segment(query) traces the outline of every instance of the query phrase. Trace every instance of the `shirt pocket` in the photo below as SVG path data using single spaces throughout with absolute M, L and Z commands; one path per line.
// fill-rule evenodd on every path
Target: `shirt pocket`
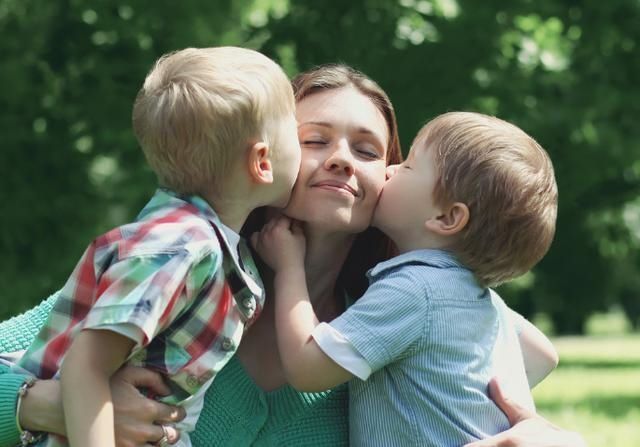
M 171 339 L 164 334 L 159 334 L 142 350 L 134 355 L 132 359 L 133 363 L 156 370 L 167 376 L 175 375 L 179 371 L 185 367 L 190 361 L 191 357 L 185 348 Z

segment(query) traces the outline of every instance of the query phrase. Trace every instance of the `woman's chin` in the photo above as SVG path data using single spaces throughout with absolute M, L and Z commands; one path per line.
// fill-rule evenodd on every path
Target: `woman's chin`
M 316 228 L 323 231 L 330 232 L 340 232 L 352 234 L 356 234 L 364 231 L 369 227 L 371 220 L 370 216 L 364 217 L 360 217 L 354 216 L 351 210 L 337 210 L 333 209 L 330 213 L 320 209 L 308 210 L 301 212 L 294 210 L 285 209 L 285 214 L 292 218 L 305 222 L 308 228 Z

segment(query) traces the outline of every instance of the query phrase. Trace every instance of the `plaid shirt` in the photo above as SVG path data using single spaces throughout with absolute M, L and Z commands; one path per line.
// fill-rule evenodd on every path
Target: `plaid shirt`
M 57 377 L 65 353 L 80 330 L 89 328 L 114 330 L 133 339 L 136 344 L 129 358 L 129 363 L 154 369 L 166 375 L 173 392 L 164 402 L 177 403 L 194 394 L 220 371 L 236 350 L 244 330 L 258 315 L 264 302 L 263 288 L 249 251 L 241 240 L 239 248 L 241 268 L 235 260 L 216 214 L 204 200 L 196 196 L 180 197 L 169 191 L 160 189 L 134 222 L 117 228 L 97 238 L 87 249 L 64 287 L 45 325 L 18 365 L 43 379 Z

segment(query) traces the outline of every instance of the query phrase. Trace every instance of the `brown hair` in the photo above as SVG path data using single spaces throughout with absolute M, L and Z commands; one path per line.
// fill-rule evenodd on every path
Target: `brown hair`
M 392 103 L 380 86 L 361 72 L 342 64 L 326 64 L 314 68 L 296 76 L 292 81 L 296 102 L 314 94 L 329 90 L 347 87 L 353 87 L 370 99 L 382 114 L 387 124 L 389 135 L 389 139 L 386 154 L 386 165 L 401 163 L 403 159 L 398 134 L 396 118 Z M 394 248 L 389 238 L 377 229 L 371 227 L 356 236 L 354 243 L 344 264 L 336 284 L 336 291 L 339 295 L 345 292 L 354 299 L 359 297 L 363 294 L 367 287 L 366 271 L 394 254 Z M 248 235 L 255 231 L 259 231 L 265 221 L 264 209 L 253 211 L 243 229 L 243 234 Z
M 189 48 L 164 55 L 156 63 L 147 76 L 134 104 L 132 118 L 134 131 L 150 165 L 158 177 L 160 183 L 182 193 L 222 193 L 220 189 L 230 167 L 244 154 L 243 150 L 250 139 L 275 137 L 274 122 L 294 112 L 293 92 L 287 77 L 278 64 L 256 51 L 235 47 L 217 47 L 213 48 Z
M 434 201 L 443 207 L 457 201 L 466 204 L 470 213 L 469 222 L 450 248 L 462 262 L 470 268 L 483 285 L 494 286 L 527 272 L 547 253 L 554 235 L 557 210 L 557 190 L 552 163 L 547 153 L 534 139 L 517 127 L 497 118 L 471 112 L 451 112 L 439 116 L 424 126 L 413 142 L 417 149 L 424 147 L 433 153 L 438 177 L 433 192 Z

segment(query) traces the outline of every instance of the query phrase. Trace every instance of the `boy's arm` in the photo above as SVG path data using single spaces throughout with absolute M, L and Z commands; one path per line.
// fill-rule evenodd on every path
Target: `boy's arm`
M 276 301 L 276 324 L 278 345 L 283 366 L 288 382 L 296 389 L 302 391 L 323 391 L 350 380 L 353 376 L 350 372 L 340 366 L 322 351 L 311 335 L 318 323 L 315 313 L 309 299 L 303 265 L 294 265 L 289 268 L 283 269 L 277 272 L 274 281 Z
M 68 438 L 71 446 L 115 446 L 113 407 L 109 385 L 110 378 L 126 359 L 134 345 L 132 340 L 114 332 L 102 330 L 82 330 L 74 340 L 63 361 L 61 372 L 62 397 Z
M 336 363 L 322 351 L 311 336 L 318 322 L 309 298 L 304 267 L 305 239 L 300 226 L 283 216 L 266 224 L 261 233 L 252 235 L 252 244 L 266 263 L 276 272 L 274 280 L 277 338 L 280 355 L 287 381 L 295 388 L 301 391 L 322 391 L 349 380 L 353 375 Z
M 523 356 L 526 374 L 530 388 L 534 388 L 539 383 L 548 375 L 549 375 L 558 364 L 559 358 L 558 354 L 550 340 L 537 328 L 531 323 L 515 311 L 509 309 L 511 318 L 514 322 L 517 329 L 519 341 Z

